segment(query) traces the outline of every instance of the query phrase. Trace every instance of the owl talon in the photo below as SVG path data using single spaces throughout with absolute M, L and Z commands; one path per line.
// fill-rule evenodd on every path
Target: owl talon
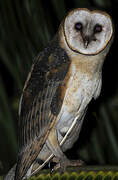
M 80 160 L 69 160 L 67 159 L 66 161 L 64 160 L 59 161 L 53 168 L 50 173 L 51 175 L 55 172 L 59 170 L 60 174 L 64 173 L 65 172 L 67 167 L 79 167 L 85 165 L 84 161 Z
M 78 167 L 86 165 L 85 164 L 85 162 L 81 160 L 72 160 L 70 161 L 68 166 L 73 167 Z
M 61 168 L 60 163 L 58 163 L 51 169 L 50 174 L 52 176 L 54 172 L 55 172 L 59 169 Z

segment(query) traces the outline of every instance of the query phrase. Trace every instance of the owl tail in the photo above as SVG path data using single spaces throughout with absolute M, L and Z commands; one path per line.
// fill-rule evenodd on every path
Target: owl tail
M 16 167 L 16 163 L 9 171 L 7 175 L 5 176 L 4 180 L 14 180 L 15 173 Z

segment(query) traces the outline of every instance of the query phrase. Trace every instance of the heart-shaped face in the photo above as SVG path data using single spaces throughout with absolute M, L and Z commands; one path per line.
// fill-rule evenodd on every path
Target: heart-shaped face
M 64 24 L 64 34 L 68 47 L 74 51 L 78 52 L 82 54 L 89 55 L 95 55 L 99 53 L 107 46 L 113 35 L 113 26 L 111 18 L 107 13 L 100 11 L 97 10 L 91 11 L 87 9 L 82 8 L 78 8 L 70 12 L 65 19 Z

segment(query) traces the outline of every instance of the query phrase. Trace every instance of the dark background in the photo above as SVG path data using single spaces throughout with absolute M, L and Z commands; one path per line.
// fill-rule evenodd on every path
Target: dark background
M 72 158 L 76 159 L 80 157 L 88 164 L 97 165 L 111 164 L 118 165 L 118 91 L 118 38 L 117 34 L 118 20 L 117 16 L 118 14 L 118 0 L 49 0 L 1 0 L 0 3 L 0 174 L 5 174 L 12 165 L 16 162 L 17 152 L 17 141 L 16 134 L 17 136 L 18 105 L 24 82 L 33 60 L 33 58 L 37 55 L 39 51 L 43 49 L 56 32 L 61 21 L 68 11 L 73 8 L 82 7 L 90 7 L 101 8 L 109 13 L 113 18 L 115 29 L 115 35 L 114 42 L 104 64 L 103 71 L 103 83 L 101 95 L 97 101 L 92 101 L 89 106 L 88 110 L 79 139 L 75 144 L 73 148 L 67 152 L 67 156 L 72 159 Z

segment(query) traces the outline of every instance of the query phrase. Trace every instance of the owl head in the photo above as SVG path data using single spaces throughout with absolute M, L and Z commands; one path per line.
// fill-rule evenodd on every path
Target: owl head
M 111 40 L 113 35 L 113 26 L 111 18 L 108 14 L 102 11 L 96 10 L 89 10 L 85 8 L 77 8 L 79 9 L 75 9 L 68 14 L 65 19 L 63 23 L 63 32 L 65 39 L 66 42 L 69 48 L 73 51 L 86 55 L 95 55 L 101 52 L 108 44 Z

